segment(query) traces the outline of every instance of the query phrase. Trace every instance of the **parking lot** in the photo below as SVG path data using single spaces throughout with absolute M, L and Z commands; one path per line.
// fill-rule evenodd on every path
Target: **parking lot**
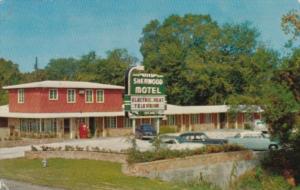
M 85 147 L 89 146 L 90 147 L 98 147 L 101 149 L 109 150 L 114 151 L 118 151 L 125 150 L 131 147 L 131 143 L 129 138 L 127 137 L 108 137 L 104 138 L 82 139 L 66 140 L 62 142 L 55 143 L 45 144 L 44 145 L 52 147 L 64 147 L 67 145 L 75 147 L 76 146 Z M 0 148 L 0 159 L 8 159 L 13 158 L 24 157 L 24 152 L 27 151 L 31 150 L 31 146 L 18 146 L 20 147 L 4 148 Z M 233 136 L 239 132 L 243 131 L 241 130 L 216 130 L 214 131 L 203 131 L 211 138 L 217 138 L 221 139 Z M 152 146 L 150 142 L 145 140 L 137 140 L 137 145 L 139 149 L 143 151 L 151 149 L 151 145 Z M 43 145 L 35 145 L 39 147 Z

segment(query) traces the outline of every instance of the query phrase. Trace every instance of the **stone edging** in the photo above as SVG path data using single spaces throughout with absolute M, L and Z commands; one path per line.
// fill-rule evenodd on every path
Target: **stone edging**
M 40 158 L 38 159 L 51 158 L 55 158 L 74 159 L 81 159 L 98 160 L 115 162 L 122 163 L 126 163 L 127 157 L 127 155 L 122 153 L 111 153 L 101 152 L 83 151 L 26 151 L 25 153 L 25 157 L 29 159 L 35 159 Z
M 41 144 L 45 144 L 58 142 L 62 142 L 65 140 L 63 139 L 54 138 L 50 138 L 48 139 L 28 139 L 22 140 L 6 141 L 1 141 L 0 144 L 0 148 L 12 147 L 19 146 L 36 145 Z

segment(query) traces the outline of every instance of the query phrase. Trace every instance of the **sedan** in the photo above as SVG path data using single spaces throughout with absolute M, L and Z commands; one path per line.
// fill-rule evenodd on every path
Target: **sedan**
M 205 145 L 201 143 L 192 143 L 181 141 L 181 140 L 178 134 L 163 134 L 165 135 L 160 135 L 159 138 L 162 144 L 160 145 L 164 148 L 167 148 L 172 150 L 176 150 L 191 149 L 203 148 Z
M 222 145 L 227 143 L 227 140 L 223 139 L 217 139 L 209 138 L 205 133 L 201 132 L 186 132 L 188 133 L 183 133 L 179 136 L 180 140 L 180 141 L 184 142 L 195 143 L 199 143 L 207 145 Z
M 237 144 L 249 149 L 256 150 L 269 150 L 267 149 L 275 150 L 279 148 L 279 146 L 278 142 L 274 141 L 273 141 L 267 136 L 260 132 L 256 132 L 252 131 L 254 132 L 243 132 L 239 133 L 235 136 L 230 138 L 227 138 L 229 144 Z

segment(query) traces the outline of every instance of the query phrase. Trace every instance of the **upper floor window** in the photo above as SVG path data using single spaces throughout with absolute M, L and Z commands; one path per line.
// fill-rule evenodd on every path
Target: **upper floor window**
M 24 103 L 25 99 L 24 94 L 24 89 L 18 89 L 18 103 Z
M 96 93 L 96 102 L 99 103 L 103 103 L 104 101 L 104 91 L 102 90 L 97 90 Z
M 76 101 L 76 93 L 75 89 L 68 89 L 67 92 L 67 103 L 75 103 Z
M 91 89 L 87 89 L 85 92 L 85 102 L 88 103 L 93 103 L 93 90 Z
M 56 89 L 49 89 L 49 100 L 58 100 L 58 90 Z

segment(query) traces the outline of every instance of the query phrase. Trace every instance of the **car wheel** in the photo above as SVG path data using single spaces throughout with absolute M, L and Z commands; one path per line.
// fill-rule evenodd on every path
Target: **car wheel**
M 269 150 L 277 150 L 278 148 L 278 146 L 276 145 L 270 145 L 269 148 Z

